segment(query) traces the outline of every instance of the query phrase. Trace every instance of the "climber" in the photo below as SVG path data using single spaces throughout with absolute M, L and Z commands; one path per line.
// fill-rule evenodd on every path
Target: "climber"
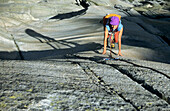
M 104 33 L 104 46 L 103 53 L 101 54 L 106 54 L 107 38 L 109 38 L 110 34 L 109 36 L 109 33 L 113 33 L 114 34 L 114 38 L 112 42 L 114 43 L 118 43 L 118 51 L 119 49 L 118 54 L 118 56 L 122 56 L 121 51 L 121 39 L 123 31 L 123 25 L 121 23 L 121 16 L 116 14 L 109 14 L 103 17 Z

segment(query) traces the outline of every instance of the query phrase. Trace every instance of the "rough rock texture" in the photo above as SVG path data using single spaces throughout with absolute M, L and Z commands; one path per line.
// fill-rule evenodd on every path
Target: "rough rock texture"
M 62 59 L 50 61 L 12 61 L 6 60 L 0 61 L 1 86 L 1 92 L 0 94 L 1 100 L 0 104 L 1 110 L 51 110 L 103 110 L 146 110 L 162 110 L 166 111 L 170 108 L 169 101 L 170 90 L 169 89 L 169 65 L 165 64 L 146 62 L 142 61 L 118 60 L 104 61 L 101 59 L 80 57 L 78 56 L 73 56 L 68 59 Z M 151 68 L 151 66 L 160 66 L 158 67 Z
M 13 110 L 19 111 L 23 110 L 36 111 L 46 110 L 50 111 L 61 110 L 114 110 L 118 111 L 122 110 L 153 111 L 161 110 L 166 111 L 170 109 L 170 64 L 170 52 L 169 41 L 170 39 L 169 4 L 168 0 L 79 0 L 0 0 L 0 88 L 0 111 Z M 124 32 L 122 38 L 122 51 L 123 57 L 117 57 L 117 43 L 115 49 L 112 50 L 114 54 L 115 59 L 106 60 L 110 53 L 108 46 L 107 55 L 102 55 L 103 47 L 103 31 L 102 18 L 108 13 L 114 13 L 122 15 L 122 22 L 124 26 Z

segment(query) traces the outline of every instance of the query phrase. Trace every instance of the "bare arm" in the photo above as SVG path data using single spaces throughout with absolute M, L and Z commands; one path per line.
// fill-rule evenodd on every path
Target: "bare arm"
M 121 51 L 121 39 L 123 31 L 123 26 L 119 33 L 118 37 L 119 41 L 118 39 L 118 45 L 119 49 L 118 56 L 122 56 Z
M 108 35 L 108 31 L 106 27 L 104 29 L 104 45 L 103 54 L 107 53 L 106 52 L 107 40 Z

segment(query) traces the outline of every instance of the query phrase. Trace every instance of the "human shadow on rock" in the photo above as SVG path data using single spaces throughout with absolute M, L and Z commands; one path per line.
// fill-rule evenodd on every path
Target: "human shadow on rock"
M 47 36 L 45 36 L 31 29 L 27 29 L 25 30 L 26 34 L 27 34 L 32 37 L 38 40 L 42 43 L 46 43 L 48 45 L 53 48 L 53 50 L 33 51 L 29 51 L 27 52 L 23 51 L 21 52 L 25 59 L 29 60 L 33 60 L 45 58 L 55 59 L 64 58 L 64 56 L 68 54 L 72 54 L 86 51 L 92 51 L 97 50 L 102 48 L 102 45 L 98 43 L 92 42 L 84 44 L 79 44 L 77 43 L 64 40 L 56 40 Z M 61 45 L 65 45 L 63 46 L 68 48 L 60 48 Z M 68 39 L 71 40 L 71 38 Z M 72 39 L 74 39 L 73 37 Z
M 31 29 L 27 29 L 25 30 L 26 34 L 27 34 L 32 37 L 36 38 L 37 39 L 38 39 L 42 44 L 44 39 L 46 42 L 51 42 L 55 41 L 55 39 L 45 36 Z M 43 40 L 41 40 L 42 37 Z
M 45 36 L 31 29 L 27 29 L 26 28 L 25 33 L 34 38 L 38 40 L 42 43 L 45 43 L 52 47 L 54 49 L 58 49 L 56 48 L 60 46 L 55 46 L 51 44 L 52 42 L 64 45 L 70 47 L 72 46 L 67 43 L 69 43 L 74 45 L 78 45 L 78 44 L 71 42 L 67 42 L 64 40 L 60 40 L 58 41 L 54 39 L 47 36 Z

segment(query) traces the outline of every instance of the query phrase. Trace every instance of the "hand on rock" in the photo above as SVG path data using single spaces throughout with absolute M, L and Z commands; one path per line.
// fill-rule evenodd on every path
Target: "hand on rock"
M 123 56 L 120 51 L 118 54 L 118 56 Z
M 106 53 L 106 51 L 102 51 L 104 52 L 101 54 L 105 55 Z

